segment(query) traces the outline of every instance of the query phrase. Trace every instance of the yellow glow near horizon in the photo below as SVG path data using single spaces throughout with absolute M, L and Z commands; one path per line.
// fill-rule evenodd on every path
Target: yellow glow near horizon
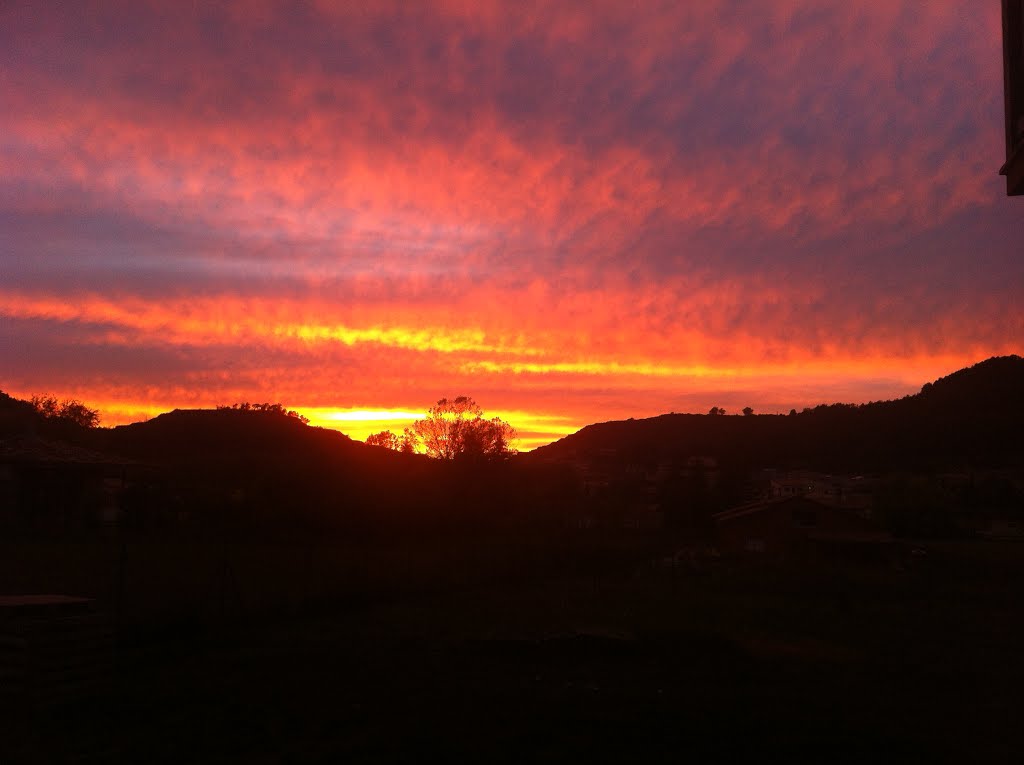
M 312 421 L 314 417 L 318 420 L 344 422 L 356 422 L 371 421 L 375 422 L 411 420 L 421 419 L 425 417 L 425 413 L 399 410 L 376 410 L 354 409 L 340 410 L 325 408 L 305 408 L 301 412 Z
M 952 353 L 894 359 L 875 356 L 841 358 L 831 349 L 824 357 L 738 365 L 724 361 L 720 366 L 638 362 L 579 359 L 551 363 L 483 360 L 465 362 L 442 383 L 452 394 L 467 390 L 465 374 L 486 376 L 484 389 L 496 388 L 491 375 L 507 375 L 500 383 L 511 388 L 501 398 L 507 409 L 489 409 L 492 393 L 483 393 L 484 415 L 508 422 L 519 434 L 513 446 L 524 452 L 549 443 L 595 422 L 632 417 L 647 417 L 670 411 L 705 412 L 712 404 L 736 411 L 749 404 L 759 413 L 783 412 L 821 403 L 863 403 L 869 400 L 895 398 L 916 392 L 921 385 L 975 362 Z M 6 393 L 25 400 L 38 393 L 79 400 L 100 413 L 100 426 L 111 427 L 146 420 L 175 409 L 213 408 L 237 401 L 276 401 L 308 418 L 311 425 L 337 430 L 358 441 L 385 429 L 398 434 L 424 416 L 431 401 L 409 397 L 393 383 L 378 392 L 373 382 L 349 389 L 345 403 L 358 402 L 361 406 L 323 406 L 333 398 L 319 393 L 324 383 L 314 374 L 299 387 L 287 376 L 270 369 L 254 393 L 226 374 L 199 378 L 191 385 L 89 387 L 81 384 L 62 389 L 8 389 Z M 566 377 L 555 382 L 567 391 L 577 385 L 588 395 L 535 396 L 542 378 L 550 373 Z M 521 396 L 538 409 L 516 408 Z M 303 406 L 303 397 L 316 405 Z
M 425 413 L 402 409 L 386 409 L 319 407 L 299 407 L 294 408 L 309 420 L 309 425 L 339 431 L 355 440 L 364 441 L 369 435 L 386 430 L 401 433 L 404 427 L 409 427 L 418 419 L 423 417 Z
M 183 406 L 165 406 L 149 404 L 139 404 L 128 401 L 96 401 L 86 396 L 73 394 L 71 395 L 57 395 L 58 399 L 71 398 L 80 400 L 87 406 L 100 412 L 100 427 L 113 427 L 146 421 L 176 408 L 188 408 Z
M 364 441 L 369 435 L 388 429 L 398 434 L 426 416 L 426 412 L 409 409 L 388 409 L 313 407 L 294 407 L 299 413 L 308 418 L 311 426 L 337 430 L 354 439 Z M 177 409 L 213 409 L 222 402 L 168 401 L 161 403 L 138 403 L 131 401 L 104 399 L 98 400 L 78 391 L 60 391 L 55 394 L 58 398 L 76 398 L 100 412 L 100 427 L 113 427 L 145 421 Z M 575 432 L 588 423 L 574 418 L 548 413 L 539 413 L 522 410 L 496 410 L 483 412 L 485 417 L 498 417 L 513 426 L 520 435 L 513 444 L 519 451 L 528 451 Z M 11 395 L 27 400 L 31 394 L 11 390 Z
M 405 427 L 411 427 L 415 421 L 426 417 L 426 413 L 406 410 L 377 410 L 356 408 L 342 409 L 319 407 L 301 408 L 297 410 L 309 419 L 311 425 L 338 430 L 354 439 L 363 441 L 372 434 L 387 430 L 400 434 Z M 529 412 L 521 410 L 495 410 L 483 412 L 485 417 L 497 417 L 512 425 L 520 435 L 513 444 L 518 450 L 527 451 L 577 431 L 586 424 L 560 415 Z

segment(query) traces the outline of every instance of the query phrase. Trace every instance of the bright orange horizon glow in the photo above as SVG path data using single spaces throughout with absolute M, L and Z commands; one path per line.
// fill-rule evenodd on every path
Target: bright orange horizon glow
M 649 417 L 672 412 L 703 414 L 712 406 L 722 406 L 732 415 L 751 405 L 757 414 L 783 414 L 824 403 L 860 403 L 897 398 L 917 392 L 924 384 L 982 359 L 941 357 L 909 360 L 898 366 L 885 359 L 830 366 L 823 361 L 802 366 L 768 366 L 762 369 L 689 370 L 691 382 L 705 382 L 714 392 L 679 393 L 664 386 L 682 378 L 665 369 L 621 369 L 623 380 L 618 387 L 606 368 L 590 369 L 581 380 L 579 370 L 574 370 L 574 384 L 587 395 L 583 402 L 567 398 L 559 402 L 543 394 L 543 378 L 540 396 L 523 391 L 542 408 L 488 409 L 483 401 L 485 417 L 498 417 L 514 426 L 518 436 L 514 444 L 519 451 L 528 451 L 564 437 L 591 423 Z M 214 399 L 182 391 L 149 389 L 150 401 L 140 401 L 113 396 L 111 391 L 72 388 L 6 392 L 24 399 L 42 393 L 81 400 L 100 411 L 102 427 L 112 427 L 146 420 L 174 409 L 214 408 L 246 400 L 253 402 L 279 402 L 307 417 L 311 426 L 335 429 L 360 442 L 377 431 L 390 430 L 398 434 L 422 417 L 435 399 L 423 402 L 420 410 L 411 402 L 395 408 L 338 407 L 305 404 L 302 392 L 278 389 L 251 396 L 241 389 Z M 602 394 L 596 404 L 585 380 L 588 375 Z M 545 373 L 519 371 L 517 377 L 544 377 Z M 872 391 L 869 396 L 856 396 L 860 390 Z M 447 396 L 464 395 L 461 387 Z

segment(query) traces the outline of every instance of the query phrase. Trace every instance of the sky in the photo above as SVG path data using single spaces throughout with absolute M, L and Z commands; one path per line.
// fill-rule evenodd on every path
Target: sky
M 581 2 L 36 2 L 4 0 L 0 2 L 0 389 L 22 398 L 41 393 L 77 398 L 100 410 L 103 426 L 132 422 L 172 409 L 276 401 L 360 439 L 373 431 L 403 428 L 439 398 L 466 395 L 515 426 L 526 450 L 598 421 L 721 408 L 771 413 L 836 401 L 855 403 L 903 396 L 956 369 L 1024 347 L 1024 201 L 1005 197 L 999 2 L 837 0 Z

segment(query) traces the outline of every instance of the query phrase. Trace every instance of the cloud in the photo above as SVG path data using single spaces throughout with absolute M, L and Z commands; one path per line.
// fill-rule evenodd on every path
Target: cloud
M 586 4 L 78 3 L 51 9 L 6 8 L 0 28 L 0 163 L 0 264 L 5 276 L 0 298 L 7 348 L 48 349 L 20 355 L 16 379 L 33 386 L 61 374 L 136 403 L 205 385 L 220 396 L 260 392 L 327 408 L 344 378 L 349 407 L 412 406 L 419 398 L 483 388 L 507 411 L 523 410 L 528 401 L 556 413 L 558 397 L 584 390 L 610 391 L 603 406 L 632 386 L 650 413 L 691 400 L 678 390 L 727 393 L 733 376 L 764 381 L 758 401 L 799 403 L 818 392 L 895 391 L 916 375 L 1019 348 L 1022 218 L 994 175 L 1002 148 L 998 9 L 908 2 L 828 4 L 795 1 L 774 3 Z M 809 369 L 821 374 L 813 390 L 795 384 Z M 573 416 L 598 420 L 597 398 Z

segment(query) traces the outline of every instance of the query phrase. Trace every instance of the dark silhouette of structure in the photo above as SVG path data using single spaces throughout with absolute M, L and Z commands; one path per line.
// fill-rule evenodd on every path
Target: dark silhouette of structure
M 12 527 L 57 530 L 78 529 L 116 522 L 120 511 L 119 504 L 125 481 L 127 461 L 75 445 L 33 437 L 18 437 L 0 440 L 0 527 Z
M 824 502 L 809 496 L 794 496 L 755 502 L 714 515 L 720 543 L 725 551 L 767 556 L 773 558 L 806 558 L 818 556 L 835 560 L 840 557 L 857 557 L 855 553 L 860 552 L 863 557 L 871 557 L 869 551 L 882 558 L 886 557 L 892 537 L 872 524 L 861 511 Z
M 1007 195 L 1024 195 L 1024 0 L 1002 0 L 1005 123 L 1006 145 L 1006 161 L 999 173 L 1007 177 Z

